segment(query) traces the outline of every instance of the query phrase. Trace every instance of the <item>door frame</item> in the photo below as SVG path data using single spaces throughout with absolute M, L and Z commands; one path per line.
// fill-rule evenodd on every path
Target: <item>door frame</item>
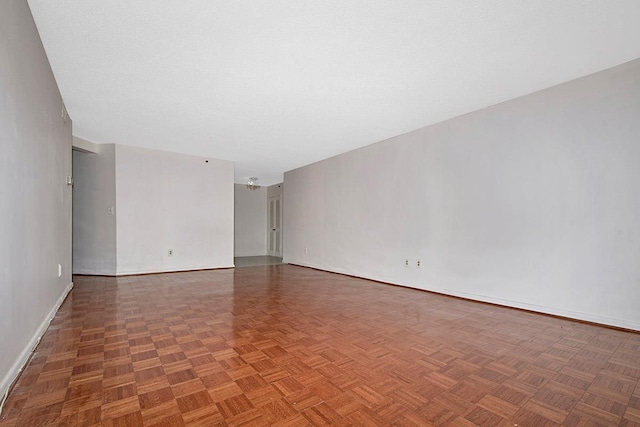
M 282 257 L 283 255 L 282 244 L 283 240 L 282 225 L 282 195 L 276 195 L 278 196 L 268 197 L 267 204 L 267 253 L 269 256 Z

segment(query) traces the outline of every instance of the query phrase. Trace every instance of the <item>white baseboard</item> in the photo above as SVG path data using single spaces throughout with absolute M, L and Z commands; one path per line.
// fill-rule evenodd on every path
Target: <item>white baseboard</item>
M 572 311 L 559 308 L 536 305 L 524 302 L 503 299 L 447 289 L 423 287 L 402 282 L 359 275 L 337 269 L 330 269 L 323 267 L 319 267 L 306 263 L 293 261 L 293 265 L 301 266 L 339 274 L 343 274 L 368 280 L 372 280 L 384 283 L 456 297 L 474 301 L 483 302 L 511 308 L 521 309 L 533 312 L 555 316 L 573 320 L 587 322 L 616 328 L 620 328 L 640 332 L 640 323 L 632 320 L 607 317 L 595 314 Z M 288 260 L 282 262 L 289 263 Z
M 71 274 L 76 275 L 84 275 L 105 276 L 115 276 L 115 271 L 111 270 L 102 270 L 96 269 L 98 270 L 84 269 L 74 269 L 73 273 Z
M 41 338 L 46 331 L 51 321 L 73 287 L 72 281 L 65 289 L 50 311 L 38 327 L 16 360 L 7 373 L 0 382 L 0 414 L 1 414 L 9 391 L 11 387 L 21 373 L 33 352 L 39 343 Z
M 156 268 L 136 270 L 126 270 L 117 272 L 115 275 L 116 276 L 143 275 L 148 274 L 169 273 L 180 272 L 186 272 L 208 270 L 212 270 L 234 268 L 234 264 L 233 263 L 229 265 L 203 266 L 184 267 L 168 268 Z
M 514 308 L 555 316 L 607 326 L 637 331 L 640 331 L 640 323 L 634 321 L 607 317 L 594 314 L 572 311 L 559 308 L 536 305 L 518 301 L 506 300 L 498 298 L 444 289 L 442 290 L 432 290 L 435 292 L 456 297 Z

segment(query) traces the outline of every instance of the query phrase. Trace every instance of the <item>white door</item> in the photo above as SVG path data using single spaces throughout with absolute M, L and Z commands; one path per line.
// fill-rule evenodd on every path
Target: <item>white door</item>
M 273 197 L 268 199 L 268 256 L 282 257 L 282 234 L 281 230 L 282 220 L 282 209 L 281 196 Z

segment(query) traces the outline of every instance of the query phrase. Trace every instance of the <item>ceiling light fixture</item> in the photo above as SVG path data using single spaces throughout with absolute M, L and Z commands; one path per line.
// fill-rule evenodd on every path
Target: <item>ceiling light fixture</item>
M 250 190 L 256 190 L 260 188 L 261 186 L 257 184 L 258 178 L 256 177 L 250 177 L 246 185 L 246 187 Z

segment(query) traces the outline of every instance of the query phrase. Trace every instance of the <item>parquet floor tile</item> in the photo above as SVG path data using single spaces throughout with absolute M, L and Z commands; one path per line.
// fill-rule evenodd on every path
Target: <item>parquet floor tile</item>
M 116 278 L 75 276 L 75 287 L 58 312 L 7 400 L 0 421 L 0 427 L 37 426 L 391 426 L 640 426 L 640 334 L 580 323 L 287 265 L 274 265 L 225 270 L 134 276 Z

